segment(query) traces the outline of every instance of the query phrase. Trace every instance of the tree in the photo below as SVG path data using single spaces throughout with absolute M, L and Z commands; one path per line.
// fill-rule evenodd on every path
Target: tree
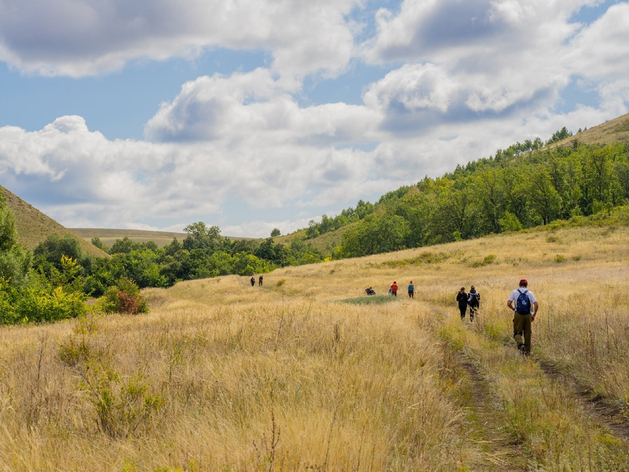
M 196 248 L 213 251 L 217 249 L 221 242 L 220 229 L 218 226 L 207 227 L 204 222 L 197 222 L 189 225 L 183 230 L 187 233 L 187 235 L 183 242 L 184 249 L 192 250 Z
M 270 236 L 272 237 L 276 237 L 281 235 L 281 231 L 277 228 L 274 228 L 271 232 Z

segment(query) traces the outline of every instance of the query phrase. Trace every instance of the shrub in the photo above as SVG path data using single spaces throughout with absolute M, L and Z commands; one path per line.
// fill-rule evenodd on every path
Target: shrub
M 141 296 L 139 288 L 135 282 L 122 276 L 118 281 L 116 286 L 108 287 L 100 304 L 101 309 L 106 313 L 124 313 L 129 314 L 148 313 L 148 306 L 146 300 Z

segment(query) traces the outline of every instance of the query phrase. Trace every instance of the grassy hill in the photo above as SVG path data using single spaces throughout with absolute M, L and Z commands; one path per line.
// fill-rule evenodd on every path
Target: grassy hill
M 27 249 L 32 250 L 41 242 L 45 240 L 50 234 L 57 234 L 63 236 L 70 235 L 78 240 L 84 253 L 93 255 L 97 257 L 110 257 L 105 253 L 80 237 L 70 230 L 61 225 L 32 206 L 5 188 L 1 186 L 0 187 L 6 198 L 8 206 L 14 214 L 16 221 L 16 226 L 20 242 Z
M 110 247 L 119 239 L 127 238 L 139 243 L 154 242 L 158 247 L 162 247 L 171 243 L 176 238 L 180 243 L 186 237 L 186 233 L 172 232 L 137 230 L 111 229 L 98 228 L 73 228 L 71 230 L 86 241 L 91 243 L 92 238 L 98 237 L 102 243 Z
M 552 147 L 557 146 L 572 145 L 575 140 L 583 144 L 604 144 L 611 145 L 624 142 L 629 142 L 629 113 L 576 134 L 571 137 L 553 145 Z
M 629 336 L 629 294 L 625 288 L 629 263 L 629 226 L 553 227 L 373 256 L 284 269 L 265 275 L 264 287 L 251 287 L 246 277 L 230 276 L 180 283 L 171 288 L 144 290 L 152 311 L 148 315 L 94 317 L 53 325 L 0 327 L 0 360 L 12 368 L 3 370 L 0 442 L 0 457 L 5 470 L 155 471 L 160 470 L 260 470 L 451 471 L 603 470 L 626 471 L 629 460 Z M 523 276 L 541 305 L 533 326 L 533 355 L 527 359 L 518 353 L 512 339 L 512 314 L 506 307 L 507 296 Z M 455 300 L 457 289 L 475 284 L 482 298 L 475 324 L 460 319 Z M 382 295 L 393 280 L 404 286 L 412 278 L 416 287 L 416 297 L 364 297 L 364 287 L 371 285 Z

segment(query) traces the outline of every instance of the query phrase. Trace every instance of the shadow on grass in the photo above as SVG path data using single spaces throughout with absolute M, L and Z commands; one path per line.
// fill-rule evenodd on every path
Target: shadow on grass
M 366 296 L 341 300 L 339 302 L 354 304 L 362 305 L 377 304 L 383 304 L 391 302 L 397 301 L 397 297 L 386 295 L 377 295 L 373 296 Z

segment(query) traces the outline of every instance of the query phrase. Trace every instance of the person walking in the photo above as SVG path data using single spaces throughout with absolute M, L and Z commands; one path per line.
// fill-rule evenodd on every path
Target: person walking
M 263 275 L 260 275 L 259 278 L 259 286 L 262 286 L 263 284 Z
M 414 288 L 413 281 L 411 280 L 408 286 L 408 294 L 409 298 L 414 298 Z
M 529 355 L 531 351 L 531 346 L 532 324 L 538 311 L 539 305 L 533 293 L 528 290 L 528 281 L 525 279 L 520 279 L 518 289 L 513 290 L 507 302 L 507 306 L 513 311 L 514 317 L 513 321 L 514 333 L 514 339 L 517 343 L 517 347 L 524 355 Z
M 395 280 L 392 285 L 390 287 L 390 292 L 392 296 L 397 296 L 397 292 L 399 287 L 398 286 Z
M 251 286 L 254 287 L 255 285 L 255 279 L 253 275 L 250 280 Z
M 460 291 L 457 294 L 456 301 L 458 302 L 458 306 L 460 311 L 462 321 L 465 320 L 466 313 L 467 309 L 468 299 L 468 295 L 465 291 L 465 287 L 461 287 Z
M 467 301 L 470 308 L 469 314 L 470 318 L 470 322 L 473 322 L 474 318 L 478 311 L 480 303 L 480 294 L 476 290 L 474 285 L 472 285 L 468 294 L 468 299 Z

